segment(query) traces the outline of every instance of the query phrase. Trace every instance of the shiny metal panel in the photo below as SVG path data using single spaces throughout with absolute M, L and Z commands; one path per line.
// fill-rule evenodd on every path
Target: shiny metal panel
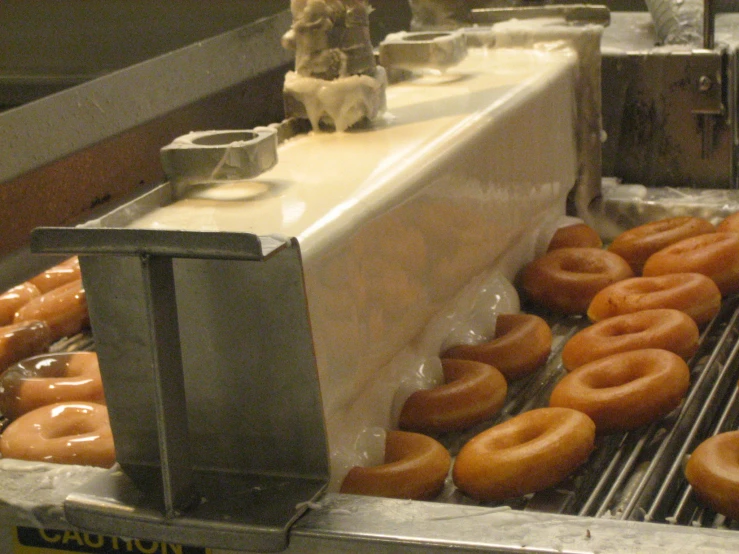
M 243 233 L 167 232 L 82 227 L 63 229 L 41 229 L 34 233 L 34 249 L 55 252 L 65 249 L 79 253 L 119 463 L 126 473 L 115 472 L 94 485 L 95 493 L 70 497 L 66 515 L 72 523 L 97 532 L 120 533 L 130 525 L 134 536 L 225 548 L 278 549 L 284 546 L 289 525 L 301 510 L 299 504 L 313 499 L 329 482 L 328 454 L 315 358 L 305 295 L 300 250 L 295 240 L 256 237 Z
M 0 139 L 8 148 L 0 164 L 0 183 L 37 168 L 41 154 L 48 163 L 180 107 L 242 83 L 247 79 L 288 63 L 291 57 L 279 47 L 279 36 L 290 24 L 289 12 L 283 12 L 275 16 L 172 52 L 168 54 L 94 80 L 65 91 L 60 95 L 5 112 L 0 117 Z M 28 122 L 45 122 L 45 125 L 33 125 Z
M 737 188 L 736 159 L 736 42 L 732 32 L 737 20 L 735 14 L 720 14 L 716 19 L 716 45 L 712 50 L 679 46 L 657 46 L 649 13 L 612 13 L 610 26 L 604 32 L 602 45 L 603 55 L 602 89 L 603 95 L 603 119 L 606 138 L 603 147 L 603 174 L 618 177 L 628 183 L 638 183 L 648 186 L 671 186 L 705 188 Z
M 329 494 L 320 502 L 312 505 L 308 513 L 292 527 L 288 554 L 317 553 L 327 554 L 350 553 L 360 554 L 411 553 L 477 553 L 481 552 L 500 553 L 522 552 L 533 553 L 598 553 L 602 554 L 670 552 L 684 554 L 697 552 L 717 554 L 736 551 L 739 541 L 734 531 L 705 530 L 645 523 L 576 517 L 511 510 L 507 508 L 445 504 Z

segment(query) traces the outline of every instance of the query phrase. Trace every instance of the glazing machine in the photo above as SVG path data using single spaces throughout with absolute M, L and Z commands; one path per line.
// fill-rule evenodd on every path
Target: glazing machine
M 697 503 L 681 472 L 686 457 L 704 437 L 737 426 L 739 303 L 731 297 L 702 335 L 700 349 L 690 362 L 692 387 L 680 409 L 645 429 L 601 438 L 588 463 L 556 488 L 503 503 L 475 503 L 448 484 L 435 502 L 420 502 L 338 494 L 337 482 L 350 466 L 369 460 L 373 430 L 393 427 L 400 390 L 423 385 L 433 359 L 451 335 L 477 330 L 489 312 L 519 310 L 515 275 L 569 215 L 596 226 L 607 241 L 624 228 L 668 215 L 693 214 L 717 220 L 739 209 L 735 188 L 736 108 L 734 16 L 701 9 L 700 29 L 715 30 L 715 41 L 671 44 L 661 16 L 579 5 L 499 6 L 413 1 L 413 26 L 395 27 L 376 49 L 347 79 L 362 77 L 349 105 L 333 103 L 334 85 L 299 79 L 284 86 L 294 57 L 282 44 L 298 49 L 316 36 L 294 26 L 300 2 L 248 25 L 1 113 L 0 135 L 10 147 L 0 166 L 3 248 L 0 282 L 6 289 L 68 254 L 80 254 L 95 341 L 70 345 L 98 351 L 119 461 L 113 470 L 0 460 L 0 513 L 9 526 L 2 551 L 26 552 L 36 531 L 48 549 L 168 552 L 483 552 L 729 552 L 739 547 L 737 525 Z M 587 322 L 546 314 L 556 339 L 547 367 L 512 385 L 498 421 L 542 405 L 564 372 L 559 357 L 564 342 Z M 439 437 L 452 454 L 489 423 L 466 432 Z M 59 132 L 44 136 L 37 122 L 49 121 Z M 329 99 L 304 94 L 307 90 L 329 90 Z M 355 39 L 370 29 L 352 29 Z

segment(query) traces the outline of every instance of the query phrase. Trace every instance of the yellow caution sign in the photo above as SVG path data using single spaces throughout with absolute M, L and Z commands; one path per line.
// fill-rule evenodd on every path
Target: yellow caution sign
M 207 548 L 187 546 L 162 542 L 102 535 L 72 530 L 53 530 L 24 527 L 16 527 L 14 539 L 14 554 L 74 554 L 78 553 L 107 554 L 211 554 L 211 550 Z

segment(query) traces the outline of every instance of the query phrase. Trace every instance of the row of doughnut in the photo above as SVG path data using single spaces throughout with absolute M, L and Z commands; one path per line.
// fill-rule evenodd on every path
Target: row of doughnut
M 638 428 L 666 416 L 681 404 L 691 383 L 687 361 L 697 352 L 700 331 L 720 310 L 722 297 L 739 291 L 739 214 L 726 218 L 718 227 L 698 217 L 675 217 L 646 224 L 621 233 L 605 250 L 595 230 L 583 224 L 562 228 L 553 236 L 547 253 L 526 266 L 520 274 L 520 288 L 530 302 L 553 313 L 586 316 L 593 323 L 572 336 L 562 348 L 562 364 L 567 373 L 551 391 L 549 406 L 522 413 L 475 436 L 462 447 L 452 465 L 451 455 L 433 436 L 444 432 L 468 428 L 495 415 L 505 402 L 507 380 L 519 378 L 545 364 L 551 347 L 551 332 L 545 320 L 529 314 L 500 314 L 496 326 L 496 336 L 482 345 L 453 347 L 442 355 L 446 383 L 434 389 L 415 392 L 404 405 L 398 431 L 387 432 L 385 465 L 352 468 L 342 484 L 342 492 L 420 499 L 434 498 L 441 490 L 451 467 L 454 485 L 465 494 L 480 501 L 499 501 L 549 488 L 573 473 L 593 452 L 596 436 Z M 714 437 L 696 449 L 686 468 L 687 478 L 700 498 L 722 514 L 739 518 L 739 431 Z M 519 372 L 507 370 L 505 357 L 495 351 L 505 341 L 512 359 L 537 358 L 534 364 Z
M 88 328 L 89 318 L 78 258 L 73 257 L 4 292 L 0 297 L 0 413 L 9 423 L 0 436 L 0 453 L 3 457 L 43 462 L 111 467 L 115 461 L 115 452 L 103 390 L 97 355 L 93 352 L 49 352 L 49 348 L 59 340 L 76 335 Z
M 554 403 L 588 411 L 594 409 L 583 396 L 583 384 L 601 387 L 601 396 L 627 377 L 615 376 L 616 360 L 622 362 L 627 354 L 613 354 L 594 363 L 590 359 L 606 354 L 600 346 L 584 346 L 592 336 L 610 337 L 610 350 L 659 348 L 665 360 L 659 365 L 647 361 L 644 350 L 633 350 L 630 371 L 640 376 L 628 385 L 649 379 L 660 386 L 645 388 L 643 395 L 629 393 L 631 400 L 638 400 L 623 416 L 637 423 L 645 406 L 657 396 L 661 398 L 663 413 L 667 413 L 680 403 L 689 385 L 689 371 L 677 362 L 677 357 L 688 359 L 697 349 L 698 329 L 706 325 L 720 310 L 722 297 L 739 292 L 739 212 L 727 217 L 716 226 L 704 219 L 688 216 L 663 219 L 634 228 L 616 237 L 606 250 L 597 254 L 602 257 L 586 269 L 576 261 L 581 252 L 559 253 L 562 257 L 553 264 L 542 261 L 535 262 L 524 277 L 524 289 L 544 307 L 548 304 L 547 292 L 534 282 L 541 267 L 580 267 L 588 276 L 582 283 L 586 287 L 599 278 L 603 284 L 579 292 L 588 300 L 586 308 L 560 303 L 557 307 L 567 313 L 585 313 L 594 324 L 573 337 L 565 346 L 562 353 L 563 366 L 572 372 L 562 380 L 552 394 Z M 739 431 L 721 433 L 702 441 L 690 456 L 685 467 L 686 479 L 699 499 L 714 510 L 731 518 L 739 518 Z M 657 309 L 665 309 L 689 316 L 695 325 L 678 322 L 678 315 L 654 315 Z M 674 363 L 682 367 L 668 370 L 667 352 L 673 353 Z M 625 261 L 633 274 L 628 276 L 628 271 L 613 254 Z M 597 426 L 601 413 L 591 412 Z M 608 427 L 617 422 L 606 419 L 601 425 Z

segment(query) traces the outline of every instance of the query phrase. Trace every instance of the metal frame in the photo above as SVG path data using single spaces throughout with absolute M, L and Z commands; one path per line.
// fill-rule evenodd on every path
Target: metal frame
M 329 480 L 328 449 L 302 273 L 302 262 L 297 241 L 239 233 L 152 231 L 101 227 L 39 228 L 32 235 L 32 249 L 43 253 L 79 253 L 103 376 L 120 469 L 103 475 L 69 496 L 64 504 L 67 519 L 73 524 L 95 532 L 237 550 L 277 551 L 286 548 L 288 528 L 324 489 Z M 227 335 L 231 352 L 223 352 L 201 337 L 202 318 L 216 313 L 215 307 L 192 292 L 191 283 L 205 277 L 210 285 L 244 297 L 238 313 L 244 324 L 226 319 L 225 325 L 207 331 Z M 220 413 L 236 413 L 246 424 L 233 423 L 234 430 L 213 423 L 230 421 Z M 253 323 L 265 321 L 264 331 L 255 337 Z M 254 440 L 265 442 L 256 449 L 249 446 Z M 272 388 L 281 393 L 263 394 Z M 121 280 L 111 284 L 111 275 Z M 190 431 L 204 421 L 204 427 Z M 254 427 L 257 437 L 248 435 Z M 220 279 L 223 272 L 232 278 Z

